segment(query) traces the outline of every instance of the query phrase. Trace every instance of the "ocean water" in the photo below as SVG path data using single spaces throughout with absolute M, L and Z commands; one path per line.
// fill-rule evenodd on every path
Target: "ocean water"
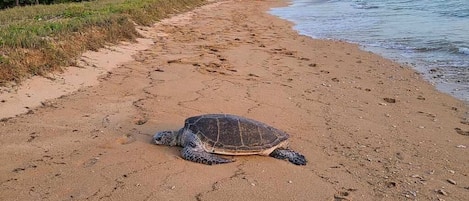
M 324 39 L 342 40 L 360 44 L 363 49 L 379 54 L 385 57 L 413 67 L 420 72 L 441 91 L 451 94 L 458 98 L 469 102 L 469 0 L 292 0 L 288 7 L 271 9 L 270 13 L 295 23 L 294 28 L 301 34 L 315 38 Z

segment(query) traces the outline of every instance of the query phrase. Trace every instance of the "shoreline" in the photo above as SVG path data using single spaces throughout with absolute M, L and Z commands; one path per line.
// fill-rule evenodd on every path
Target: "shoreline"
M 86 199 L 123 200 L 290 200 L 391 200 L 417 199 L 426 200 L 461 200 L 469 196 L 468 148 L 469 144 L 469 117 L 467 104 L 437 90 L 412 69 L 361 49 L 356 45 L 338 41 L 315 40 L 294 31 L 291 23 L 267 13 L 269 8 L 287 4 L 281 0 L 243 1 L 226 0 L 213 3 L 144 30 L 151 47 L 137 52 L 131 61 L 125 62 L 101 76 L 97 83 L 51 101 L 24 114 L 3 120 L 0 125 L 0 159 L 3 165 L 0 169 L 0 200 L 20 199 L 25 200 L 82 200 Z M 236 156 L 236 162 L 222 165 L 208 166 L 189 162 L 180 158 L 180 148 L 157 146 L 150 143 L 153 133 L 162 130 L 172 130 L 181 127 L 185 118 L 204 113 L 228 113 L 240 115 L 269 124 L 290 134 L 290 146 L 305 156 L 309 162 L 306 166 L 298 167 L 283 161 L 261 156 Z
M 369 36 L 368 32 L 377 31 L 363 23 L 359 23 L 355 26 L 351 26 L 349 31 L 362 36 L 354 36 L 341 28 L 353 24 L 353 22 L 344 18 L 343 22 L 336 25 L 332 25 L 334 20 L 333 13 L 324 11 L 323 15 L 317 17 L 321 19 L 313 19 L 314 13 L 321 13 L 321 9 L 333 5 L 341 8 L 348 3 L 323 3 L 309 7 L 308 3 L 294 1 L 290 6 L 280 8 L 272 9 L 271 13 L 281 18 L 295 23 L 293 27 L 299 33 L 316 39 L 339 40 L 360 45 L 362 50 L 369 51 L 407 66 L 411 67 L 422 75 L 426 80 L 434 85 L 436 89 L 444 93 L 449 94 L 469 104 L 469 89 L 466 82 L 468 81 L 467 70 L 463 65 L 465 62 L 460 48 L 437 53 L 431 50 L 425 51 L 416 51 L 414 46 L 419 46 L 424 45 L 416 41 L 416 38 L 429 42 L 429 49 L 445 49 L 446 47 L 437 44 L 433 47 L 427 39 L 421 35 L 416 37 L 417 30 L 409 29 L 409 42 L 404 42 L 392 37 L 387 39 L 382 37 L 391 37 L 383 32 L 377 36 Z M 367 9 L 353 9 L 354 11 L 347 10 L 343 16 L 335 16 L 341 18 L 347 16 L 357 20 L 376 19 L 384 17 L 379 14 L 387 16 L 382 12 L 389 12 L 388 15 L 393 11 L 387 10 L 386 6 L 381 8 L 380 12 Z M 310 22 L 302 22 L 302 18 L 311 18 Z M 403 47 L 397 49 L 394 43 L 401 44 Z M 380 30 L 388 28 L 377 25 Z M 389 19 L 382 19 L 384 23 L 389 22 Z M 434 55 L 434 61 L 430 61 L 431 55 Z M 373 15 L 374 11 L 379 13 L 378 16 Z M 300 12 L 302 16 L 298 16 L 295 12 Z M 301 8 L 303 3 L 308 8 Z M 363 26 L 363 30 L 355 28 Z M 428 37 L 436 37 L 430 33 Z M 331 29 L 336 26 L 338 30 Z M 455 42 L 452 38 L 447 40 Z M 329 37 L 319 37 L 322 36 L 329 35 Z M 405 30 L 396 30 L 402 32 Z M 419 17 L 417 13 L 415 17 Z M 446 58 L 442 56 L 446 54 Z M 330 15 L 330 17 L 324 17 Z
M 151 27 L 137 27 L 138 31 L 145 37 L 136 39 L 137 42 L 122 42 L 121 44 L 107 47 L 96 51 L 86 51 L 77 61 L 77 66 L 71 66 L 61 73 L 51 73 L 47 77 L 35 76 L 26 80 L 18 86 L 8 87 L 1 87 L 0 100 L 0 119 L 5 119 L 14 117 L 31 111 L 31 109 L 44 105 L 47 101 L 67 95 L 77 91 L 85 87 L 93 86 L 99 84 L 99 77 L 126 63 L 134 60 L 133 55 L 140 51 L 149 49 L 153 43 L 150 38 L 158 36 L 148 32 L 162 23 L 177 23 L 181 21 L 190 19 L 191 11 L 185 13 L 179 14 L 156 23 Z M 449 95 L 463 102 L 469 107 L 469 100 L 460 99 L 449 90 L 445 90 L 450 83 L 435 83 L 425 74 L 420 75 L 437 90 L 442 93 Z M 388 59 L 417 72 L 418 70 L 408 64 Z M 285 7 L 289 5 L 293 2 L 287 1 L 271 8 Z M 268 13 L 282 20 L 289 21 L 292 25 L 292 30 L 299 32 L 293 28 L 294 23 L 286 19 L 283 19 L 276 15 Z M 328 40 L 326 39 L 318 39 L 299 33 L 297 34 L 316 40 Z M 362 51 L 369 51 L 359 44 L 351 43 L 359 46 Z M 216 6 L 217 3 L 211 3 L 208 7 Z M 337 40 L 330 40 L 348 43 L 347 41 Z

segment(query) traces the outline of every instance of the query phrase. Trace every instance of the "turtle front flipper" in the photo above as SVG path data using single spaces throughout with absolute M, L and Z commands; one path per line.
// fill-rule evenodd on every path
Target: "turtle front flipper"
M 278 159 L 283 159 L 281 160 L 287 159 L 292 163 L 296 165 L 306 165 L 307 161 L 303 155 L 292 150 L 288 149 L 287 149 L 277 148 L 279 149 L 275 149 L 270 155 L 270 156 Z
M 208 165 L 220 164 L 233 162 L 234 160 L 223 158 L 213 154 L 209 153 L 202 149 L 195 147 L 196 148 L 188 146 L 182 149 L 181 154 L 184 159 L 191 161 Z

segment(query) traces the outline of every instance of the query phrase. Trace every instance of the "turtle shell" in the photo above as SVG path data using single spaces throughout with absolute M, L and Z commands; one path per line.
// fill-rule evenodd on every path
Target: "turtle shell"
M 289 136 L 288 134 L 280 130 L 258 121 L 234 115 L 224 114 L 205 114 L 207 115 L 196 116 L 186 119 L 184 128 L 191 130 L 194 134 L 198 136 L 207 152 L 230 155 L 246 155 L 253 154 L 268 155 L 275 149 L 280 146 L 284 146 Z

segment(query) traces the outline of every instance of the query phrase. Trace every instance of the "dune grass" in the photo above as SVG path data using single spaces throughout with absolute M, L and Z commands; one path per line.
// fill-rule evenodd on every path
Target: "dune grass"
M 33 75 L 45 75 L 50 72 L 63 70 L 64 66 L 73 64 L 73 60 L 86 50 L 96 50 L 106 44 L 115 43 L 126 40 L 133 40 L 139 36 L 135 28 L 136 25 L 150 25 L 171 14 L 180 13 L 204 4 L 205 0 L 96 0 L 88 2 L 30 6 L 13 8 L 0 11 L 0 86 L 9 83 L 17 83 L 24 79 Z

